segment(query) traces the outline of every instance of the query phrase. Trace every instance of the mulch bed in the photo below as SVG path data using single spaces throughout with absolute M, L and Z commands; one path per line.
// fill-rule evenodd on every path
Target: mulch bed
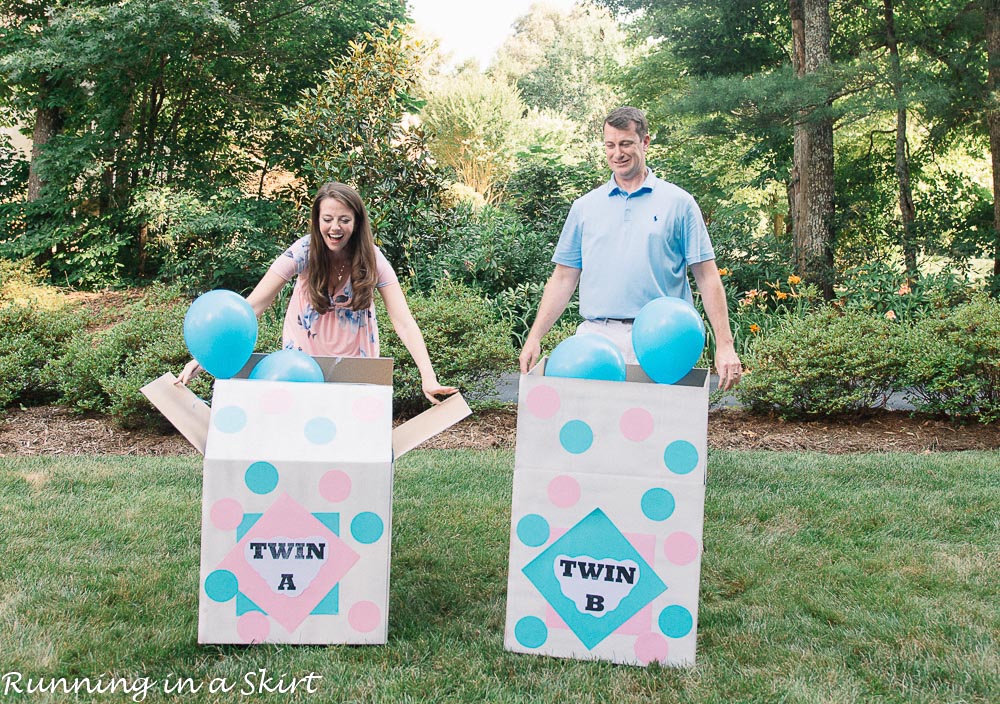
M 866 452 L 925 452 L 999 449 L 1000 445 L 1000 424 L 957 425 L 937 419 L 914 417 L 904 412 L 876 412 L 863 418 L 807 422 L 790 422 L 733 409 L 717 409 L 709 413 L 708 440 L 710 448 L 734 450 L 812 451 L 831 454 Z M 0 419 L 0 456 L 27 455 L 196 455 L 196 451 L 177 432 L 159 433 L 154 431 L 121 429 L 108 416 L 96 415 L 79 416 L 62 407 L 47 406 L 9 410 Z M 427 449 L 488 448 L 514 448 L 517 414 L 512 410 L 498 410 L 476 414 L 420 446 Z

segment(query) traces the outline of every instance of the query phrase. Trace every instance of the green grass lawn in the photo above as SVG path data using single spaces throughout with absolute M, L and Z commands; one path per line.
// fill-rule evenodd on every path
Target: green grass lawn
M 697 666 L 684 670 L 580 662 L 508 653 L 502 648 L 513 453 L 509 452 L 416 451 L 400 460 L 396 472 L 389 644 L 381 647 L 200 646 L 196 644 L 200 514 L 201 461 L 196 458 L 0 458 L 0 701 L 134 701 L 139 694 L 14 695 L 12 678 L 68 677 L 156 679 L 143 701 L 557 702 L 996 702 L 1000 686 L 1000 453 L 834 456 L 811 454 L 712 452 L 709 467 Z M 240 695 L 243 687 L 259 689 L 261 667 L 287 685 L 314 672 L 319 677 L 289 693 Z M 163 683 L 182 677 L 201 687 L 197 694 L 163 694 Z M 214 678 L 225 678 L 236 687 L 228 694 L 207 693 Z

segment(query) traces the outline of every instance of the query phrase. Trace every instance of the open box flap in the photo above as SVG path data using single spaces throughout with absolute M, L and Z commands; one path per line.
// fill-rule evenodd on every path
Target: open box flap
M 197 450 L 204 456 L 207 441 L 210 413 L 210 407 L 185 386 L 177 383 L 177 379 L 173 374 L 168 372 L 140 389 L 150 401 L 192 445 Z
M 205 454 L 210 416 L 210 407 L 185 386 L 177 383 L 177 378 L 169 372 L 141 388 L 142 392 L 150 401 L 201 454 Z M 397 459 L 426 440 L 440 433 L 471 414 L 471 410 L 460 393 L 456 393 L 440 404 L 433 407 L 395 428 L 392 433 L 393 456 Z M 343 368 L 351 359 L 344 359 L 332 368 Z M 357 375 L 343 380 L 358 383 Z M 389 365 L 391 375 L 391 360 L 387 360 Z
M 396 427 L 392 433 L 393 457 L 397 459 L 426 440 L 442 432 L 471 414 L 471 410 L 460 393 L 455 393 L 440 404 L 432 407 L 406 422 Z

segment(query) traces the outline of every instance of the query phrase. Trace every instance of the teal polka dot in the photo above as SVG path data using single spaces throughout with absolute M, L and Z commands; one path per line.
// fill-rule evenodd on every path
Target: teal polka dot
M 664 453 L 664 461 L 667 467 L 671 472 L 681 475 L 687 474 L 694 470 L 698 463 L 699 459 L 698 452 L 692 443 L 684 440 L 679 440 L 669 444 Z
M 230 600 L 234 598 L 238 591 L 238 581 L 236 576 L 231 572 L 227 570 L 217 570 L 210 573 L 205 580 L 204 587 L 206 595 L 214 601 L 222 603 Z
M 249 490 L 259 495 L 264 495 L 269 493 L 275 489 L 278 483 L 279 477 L 277 469 L 270 463 L 261 461 L 251 464 L 246 471 L 244 479 Z
M 547 639 L 548 631 L 544 622 L 539 617 L 529 616 L 521 619 L 516 623 L 514 631 L 515 637 L 519 644 L 527 648 L 535 648 L 539 647 L 545 643 Z
M 537 514 L 528 514 L 521 518 L 517 525 L 516 533 L 520 541 L 525 545 L 531 547 L 537 547 L 543 544 L 548 540 L 550 532 L 549 524 L 545 518 Z
M 304 432 L 307 440 L 313 444 L 322 445 L 330 442 L 336 437 L 336 425 L 330 419 L 323 417 L 316 417 L 306 423 Z
M 675 499 L 669 491 L 661 488 L 656 488 L 648 490 L 644 493 L 641 499 L 641 508 L 644 515 L 651 520 L 656 521 L 662 521 L 667 519 L 673 514 L 675 507 Z
M 352 520 L 350 530 L 354 539 L 363 544 L 370 544 L 376 542 L 382 535 L 384 531 L 384 525 L 382 520 L 377 514 L 370 512 L 364 512 L 359 514 Z
M 232 434 L 239 432 L 246 426 L 247 420 L 246 412 L 240 406 L 229 406 L 221 408 L 217 411 L 214 417 L 214 422 L 216 429 L 223 433 Z
M 593 442 L 593 432 L 588 424 L 579 420 L 572 420 L 563 425 L 560 431 L 559 439 L 562 446 L 565 450 L 573 454 L 580 454 L 588 450 L 591 446 Z
M 690 633 L 693 627 L 693 618 L 691 613 L 685 607 L 677 605 L 672 605 L 665 608 L 660 615 L 658 621 L 661 632 L 668 637 L 673 638 L 680 638 Z

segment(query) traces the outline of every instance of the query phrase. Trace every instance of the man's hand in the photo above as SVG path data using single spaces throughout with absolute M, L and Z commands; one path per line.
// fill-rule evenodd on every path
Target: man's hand
M 520 370 L 522 374 L 526 374 L 538 361 L 541 355 L 541 350 L 540 343 L 529 338 L 526 342 L 519 356 Z
M 742 366 L 739 358 L 731 341 L 729 344 L 718 345 L 716 350 L 715 359 L 716 370 L 719 375 L 719 388 L 724 391 L 728 391 L 738 384 L 742 375 Z

